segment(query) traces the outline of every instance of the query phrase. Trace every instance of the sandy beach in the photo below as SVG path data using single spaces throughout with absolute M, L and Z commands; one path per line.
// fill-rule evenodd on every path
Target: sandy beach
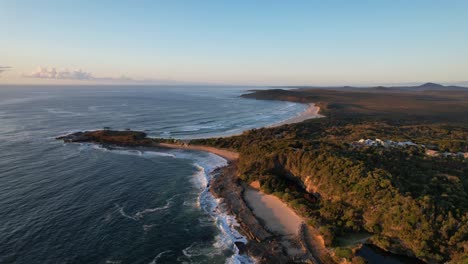
M 233 161 L 238 159 L 239 157 L 239 153 L 223 149 L 222 149 L 206 146 L 193 145 L 183 144 L 160 143 L 159 143 L 155 146 L 159 147 L 177 149 L 182 149 L 193 150 L 204 151 L 212 153 L 220 156 L 228 160 L 229 161 Z
M 231 209 L 231 213 L 237 216 L 242 230 L 253 244 L 247 247 L 249 253 L 261 259 L 260 263 L 269 263 L 285 256 L 280 253 L 282 248 L 287 251 L 287 256 L 291 258 L 306 260 L 310 263 L 318 263 L 316 257 L 322 259 L 329 258 L 320 235 L 311 227 L 304 225 L 304 220 L 276 196 L 263 193 L 260 189 L 259 181 L 252 182 L 249 186 L 236 182 L 237 176 L 233 171 L 225 173 L 223 178 L 219 177 L 213 182 L 212 191 L 217 197 L 222 197 Z M 206 146 L 192 145 L 187 141 L 181 144 L 157 143 L 158 147 L 206 151 L 221 156 L 234 164 L 239 157 L 239 153 L 233 151 Z M 319 114 L 320 108 L 310 103 L 308 109 L 295 117 L 270 126 L 272 127 L 301 122 L 308 119 L 324 117 Z M 264 247 L 263 252 L 269 252 L 260 257 L 258 253 L 258 247 Z M 224 193 L 225 187 L 229 189 L 228 193 Z M 276 238 L 271 240 L 271 234 Z M 324 263 L 332 263 L 325 260 Z
M 248 245 L 236 245 L 262 263 L 284 263 L 292 259 L 300 260 L 306 263 L 318 263 L 313 253 L 319 256 L 324 253 L 310 247 L 318 244 L 314 241 L 320 236 L 310 234 L 312 229 L 304 224 L 304 220 L 276 196 L 263 193 L 260 189 L 260 185 L 257 180 L 248 186 L 237 181 L 236 166 L 236 161 L 239 157 L 239 153 L 228 150 L 205 146 L 191 145 L 187 143 L 181 144 L 158 143 L 158 147 L 206 151 L 220 156 L 228 160 L 230 164 L 222 169 L 222 177 L 215 177 L 211 183 L 211 191 L 215 197 L 222 198 L 230 213 L 236 216 L 240 225 L 240 230 L 250 241 Z M 301 232 L 301 228 L 306 231 Z
M 299 123 L 309 119 L 318 118 L 324 117 L 325 116 L 319 114 L 320 108 L 313 103 L 309 103 L 311 104 L 308 104 L 308 108 L 303 112 L 302 112 L 297 116 L 283 121 L 269 126 L 267 127 L 277 127 L 283 125 L 297 123 Z
M 244 190 L 244 198 L 255 215 L 263 221 L 267 229 L 277 234 L 285 236 L 297 236 L 301 223 L 303 222 L 301 217 L 299 216 L 281 200 L 276 196 L 263 193 L 258 189 L 259 185 L 258 182 L 254 182 Z

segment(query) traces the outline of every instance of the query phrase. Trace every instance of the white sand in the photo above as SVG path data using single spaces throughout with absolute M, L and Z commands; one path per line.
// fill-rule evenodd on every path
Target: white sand
M 264 223 L 267 229 L 280 235 L 297 235 L 301 224 L 303 220 L 298 215 L 276 196 L 265 194 L 258 190 L 251 187 L 247 187 L 244 193 L 244 197 L 247 203 L 257 217 L 264 221 Z M 252 185 L 256 186 L 256 182 Z
M 180 144 L 162 143 L 158 143 L 157 146 L 165 148 L 183 149 L 194 150 L 204 151 L 213 153 L 222 157 L 230 161 L 233 161 L 239 158 L 239 153 L 233 151 L 206 146 L 196 145 L 184 145 Z
M 278 123 L 274 124 L 268 127 L 275 127 L 287 124 L 299 123 L 306 120 L 314 118 L 320 118 L 325 116 L 319 114 L 320 109 L 321 108 L 312 103 L 310 103 L 308 108 L 297 116 Z

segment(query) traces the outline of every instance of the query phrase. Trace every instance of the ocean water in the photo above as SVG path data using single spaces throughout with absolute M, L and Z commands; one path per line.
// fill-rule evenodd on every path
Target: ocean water
M 104 128 L 142 130 L 155 137 L 194 138 L 234 134 L 250 128 L 265 126 L 294 116 L 305 109 L 304 105 L 284 102 L 260 101 L 238 98 L 249 87 L 104 87 L 42 86 L 36 87 L 0 86 L 0 263 L 238 263 L 250 263 L 249 257 L 237 255 L 233 242 L 246 240 L 232 228 L 237 222 L 225 213 L 206 188 L 213 169 L 226 163 L 224 159 L 209 153 L 182 150 L 106 148 L 91 144 L 67 144 L 57 141 L 53 137 L 75 131 Z

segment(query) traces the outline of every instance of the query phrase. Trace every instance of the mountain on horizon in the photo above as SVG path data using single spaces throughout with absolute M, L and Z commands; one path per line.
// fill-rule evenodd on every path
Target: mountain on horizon
M 397 90 L 412 91 L 441 91 L 448 90 L 452 91 L 456 90 L 461 91 L 465 90 L 468 91 L 468 87 L 456 86 L 452 85 L 444 86 L 445 85 L 429 82 L 428 82 L 418 86 L 399 86 L 389 87 L 389 89 Z
M 429 88 L 435 87 L 442 88 L 446 86 L 440 84 L 429 82 L 426 83 L 419 86 L 420 87 L 431 87 Z
M 354 90 L 379 91 L 468 91 L 468 87 L 449 85 L 446 86 L 441 84 L 430 82 L 428 82 L 423 84 L 414 86 L 385 86 L 363 87 L 348 86 L 334 87 L 308 86 L 290 86 L 274 87 L 277 88 L 287 88 L 308 89 L 324 89 L 346 91 Z

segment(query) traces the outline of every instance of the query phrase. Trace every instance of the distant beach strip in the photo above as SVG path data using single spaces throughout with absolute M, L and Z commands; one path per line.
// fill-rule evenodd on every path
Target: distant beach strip
M 320 107 L 316 106 L 314 103 L 310 103 L 305 111 L 304 111 L 300 113 L 295 117 L 288 119 L 272 125 L 266 127 L 277 127 L 283 125 L 297 123 L 299 123 L 309 119 L 319 118 L 324 117 L 323 115 L 319 114 L 320 110 Z

